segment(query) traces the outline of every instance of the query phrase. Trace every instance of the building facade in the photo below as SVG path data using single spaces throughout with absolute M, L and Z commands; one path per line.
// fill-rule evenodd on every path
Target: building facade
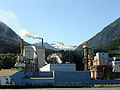
M 113 59 L 108 56 L 108 53 L 96 53 L 96 56 L 94 56 L 94 60 L 93 61 L 91 66 L 90 64 L 91 68 L 90 66 L 91 76 L 91 78 L 94 79 L 108 79 L 113 78 L 113 76 L 112 69 L 113 69 L 111 64 L 110 63 Z

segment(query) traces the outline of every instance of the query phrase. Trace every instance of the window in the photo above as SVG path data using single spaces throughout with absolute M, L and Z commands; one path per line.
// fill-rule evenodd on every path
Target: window
M 6 84 L 9 84 L 9 80 L 10 79 L 6 78 Z

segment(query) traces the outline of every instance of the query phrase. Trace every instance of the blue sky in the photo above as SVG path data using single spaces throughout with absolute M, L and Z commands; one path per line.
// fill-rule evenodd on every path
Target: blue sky
M 107 25 L 111 23 L 115 20 L 120 17 L 120 0 L 0 0 L 0 21 L 3 21 L 17 33 L 19 34 L 20 30 L 21 29 L 25 29 L 30 33 L 34 35 L 38 35 L 44 38 L 45 41 L 50 43 L 54 41 L 62 42 L 67 45 L 75 45 L 77 46 L 89 39 L 95 35 L 99 32 Z M 39 40 L 30 39 L 26 37 L 23 37 L 24 40 L 30 43 L 35 43 L 39 41 Z

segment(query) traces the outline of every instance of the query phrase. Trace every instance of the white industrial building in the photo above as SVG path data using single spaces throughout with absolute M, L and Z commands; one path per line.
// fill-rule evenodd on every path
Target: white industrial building
M 38 68 L 39 68 L 43 67 L 46 63 L 45 58 L 45 47 L 43 46 L 36 46 L 36 50 L 38 61 Z
M 45 47 L 43 46 L 24 46 L 23 50 L 23 54 L 22 52 L 18 57 L 18 60 L 15 65 L 15 68 L 21 68 L 21 70 L 26 69 L 28 71 L 36 71 L 40 68 L 46 65 L 47 63 L 45 61 Z
M 45 64 L 45 47 L 43 46 L 24 46 L 23 54 L 23 58 L 24 56 L 27 61 L 28 58 L 29 61 L 32 60 L 31 62 L 35 63 L 36 61 L 38 64 L 38 68 L 43 67 Z

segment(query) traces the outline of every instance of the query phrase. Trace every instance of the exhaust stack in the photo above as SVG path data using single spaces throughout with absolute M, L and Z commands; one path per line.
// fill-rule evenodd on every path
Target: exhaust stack
M 43 45 L 43 37 L 42 39 L 42 47 Z
M 20 44 L 20 52 L 22 53 L 20 53 L 22 57 L 23 55 L 23 39 L 21 39 Z

